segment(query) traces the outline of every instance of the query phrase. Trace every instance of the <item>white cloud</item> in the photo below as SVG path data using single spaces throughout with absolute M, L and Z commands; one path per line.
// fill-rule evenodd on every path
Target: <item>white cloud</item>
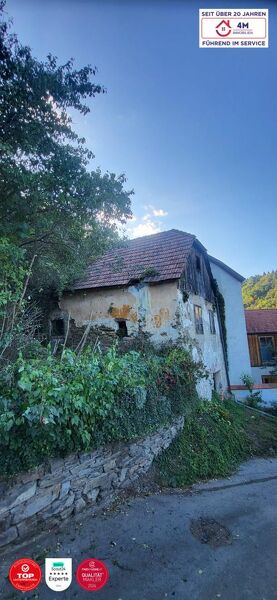
M 153 208 L 153 215 L 156 217 L 164 217 L 168 215 L 168 212 L 162 209 L 157 209 Z
M 164 217 L 168 215 L 168 212 L 161 208 L 156 208 L 152 205 L 150 204 L 148 205 L 144 205 L 144 209 L 153 216 L 158 217 Z
M 132 237 L 141 237 L 147 235 L 149 235 L 160 232 L 161 230 L 159 225 L 150 220 L 148 220 L 144 222 L 139 224 L 134 228 L 130 231 L 131 238 Z
M 143 206 L 145 213 L 142 217 L 137 217 L 136 222 L 136 226 L 127 226 L 127 230 L 126 232 L 131 238 L 154 234 L 162 231 L 162 223 L 157 219 L 162 217 L 166 217 L 168 213 L 164 209 L 160 208 L 156 208 L 150 204 Z

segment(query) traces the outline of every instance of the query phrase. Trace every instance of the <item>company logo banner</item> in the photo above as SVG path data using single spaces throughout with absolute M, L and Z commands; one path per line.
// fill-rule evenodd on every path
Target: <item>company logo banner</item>
M 235 9 L 210 9 L 199 9 L 199 48 L 268 48 L 269 44 L 268 33 L 269 10 L 264 8 L 258 9 L 241 9 L 243 8 Z

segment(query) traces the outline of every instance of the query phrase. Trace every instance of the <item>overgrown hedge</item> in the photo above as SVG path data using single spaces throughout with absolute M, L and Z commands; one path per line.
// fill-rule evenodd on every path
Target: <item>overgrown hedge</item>
M 175 487 L 188 485 L 200 480 L 205 480 L 210 478 L 223 477 L 231 473 L 237 465 L 251 453 L 251 446 L 245 425 L 243 409 L 231 401 L 223 402 L 215 399 L 209 402 L 205 401 L 199 403 L 186 421 L 183 429 L 170 446 L 157 460 L 157 465 L 163 484 Z
M 85 451 L 103 444 L 118 440 L 126 440 L 143 435 L 170 421 L 176 416 L 187 413 L 196 400 L 196 381 L 205 374 L 202 364 L 193 362 L 189 351 L 178 347 L 163 348 L 159 353 L 149 348 L 142 352 L 131 350 L 122 354 L 114 347 L 105 352 L 89 348 L 79 356 L 70 350 L 65 350 L 60 358 L 56 358 L 49 352 L 44 356 L 31 359 L 19 357 L 12 372 L 2 376 L 0 403 L 0 471 L 5 476 L 29 469 L 50 457 L 63 456 L 73 451 Z

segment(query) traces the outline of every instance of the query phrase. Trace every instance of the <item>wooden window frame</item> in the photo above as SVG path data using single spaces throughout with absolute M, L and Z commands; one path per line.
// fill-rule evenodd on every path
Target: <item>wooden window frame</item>
M 277 375 L 273 375 L 267 374 L 269 375 L 262 375 L 262 383 L 265 384 L 269 384 L 270 386 L 271 382 L 273 384 L 277 384 Z
M 260 360 L 261 366 L 265 366 L 274 364 L 273 358 L 271 361 L 263 361 L 262 357 L 261 346 L 260 340 L 263 339 L 267 339 L 265 338 L 271 339 L 271 343 L 273 351 L 274 353 L 274 339 L 273 335 L 269 335 L 263 334 L 265 335 L 258 335 L 258 342 L 259 346 Z

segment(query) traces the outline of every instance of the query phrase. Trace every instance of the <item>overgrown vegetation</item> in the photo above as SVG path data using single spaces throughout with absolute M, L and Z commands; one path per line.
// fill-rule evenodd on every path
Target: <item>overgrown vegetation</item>
M 217 401 L 207 402 L 203 400 L 186 421 L 182 432 L 157 461 L 163 482 L 174 487 L 190 484 L 198 480 L 227 475 L 239 462 L 246 455 L 247 441 L 241 422 L 240 413 Z
M 262 275 L 257 275 L 250 277 L 243 282 L 242 290 L 243 300 L 245 308 L 250 309 L 256 309 L 277 308 L 277 270 L 266 273 Z
M 16 472 L 28 469 L 50 457 L 64 455 L 77 450 L 87 450 L 101 444 L 117 440 L 127 440 L 157 429 L 161 425 L 169 422 L 177 415 L 188 414 L 196 399 L 195 385 L 199 377 L 206 374 L 201 363 L 194 363 L 189 352 L 181 348 L 173 347 L 164 348 L 160 354 L 130 351 L 124 354 L 119 353 L 116 346 L 105 352 L 89 348 L 79 356 L 69 350 L 64 351 L 60 360 L 47 351 L 44 357 L 26 359 L 20 356 L 13 369 L 7 367 L 2 376 L 0 406 L 0 466 L 2 474 L 10 475 Z
M 244 427 L 249 441 L 249 456 L 275 456 L 277 453 L 277 415 L 275 411 L 275 417 L 265 417 L 241 407 L 240 408 L 242 414 Z M 268 414 L 274 415 L 274 411 L 267 410 Z
M 62 292 L 93 258 L 120 242 L 118 226 L 131 216 L 131 192 L 125 189 L 125 176 L 91 169 L 92 152 L 72 127 L 72 116 L 76 110 L 83 116 L 89 112 L 93 99 L 105 91 L 102 85 L 95 83 L 97 72 L 95 67 L 74 68 L 73 59 L 61 65 L 51 53 L 43 61 L 35 59 L 29 47 L 23 45 L 11 31 L 5 12 L 5 0 L 0 0 L 0 151 L 0 285 L 0 466 L 2 474 L 7 475 L 28 469 L 50 457 L 64 455 L 72 451 L 85 450 L 110 441 L 130 439 L 144 434 L 188 411 L 196 398 L 195 386 L 198 378 L 205 376 L 202 365 L 193 363 L 190 352 L 180 348 L 168 348 L 158 353 L 148 346 L 122 353 L 115 347 L 105 352 L 90 348 L 76 353 L 64 348 L 60 357 L 55 357 L 38 341 L 44 338 L 43 321 Z M 156 274 L 147 268 L 142 277 Z
M 105 92 L 103 86 L 96 82 L 97 69 L 89 65 L 76 70 L 72 58 L 64 64 L 59 64 L 58 59 L 49 53 L 45 61 L 40 61 L 33 56 L 30 48 L 21 44 L 16 35 L 11 32 L 10 22 L 6 19 L 5 0 L 0 0 L 0 195 L 0 234 L 16 247 L 17 251 L 23 250 L 28 266 L 35 257 L 27 293 L 39 303 L 42 310 L 51 297 L 55 297 L 81 273 L 89 262 L 119 240 L 117 225 L 126 221 L 131 215 L 131 192 L 125 189 L 125 176 L 91 169 L 93 152 L 85 146 L 85 141 L 72 128 L 73 114 L 77 112 L 84 116 L 90 111 L 94 98 Z M 6 269 L 13 268 L 13 263 L 11 259 Z
M 213 283 L 213 284 L 216 302 L 219 314 L 220 321 L 221 325 L 222 333 L 224 348 L 226 356 L 227 363 L 228 365 L 228 356 L 227 333 L 226 325 L 225 306 L 225 302 L 224 297 L 219 290 L 219 288 L 216 280 L 214 278 Z
M 89 65 L 76 70 L 72 60 L 62 64 L 50 53 L 44 61 L 37 60 L 28 47 L 22 45 L 11 31 L 5 13 L 5 1 L 0 0 L 0 245 L 0 465 L 1 476 L 9 476 L 31 468 L 52 457 L 65 455 L 74 451 L 85 451 L 114 440 L 128 440 L 155 430 L 179 415 L 187 415 L 184 431 L 159 461 L 163 478 L 174 485 L 182 485 L 198 479 L 227 474 L 252 447 L 254 453 L 256 447 L 245 430 L 239 409 L 214 402 L 197 405 L 196 382 L 206 375 L 202 363 L 193 363 L 190 350 L 179 347 L 165 347 L 159 352 L 147 344 L 124 353 L 114 347 L 104 353 L 98 348 L 89 348 L 77 354 L 64 348 L 60 357 L 56 357 L 38 342 L 43 336 L 43 313 L 47 314 L 62 292 L 92 259 L 100 255 L 110 246 L 119 243 L 117 224 L 124 223 L 131 215 L 131 191 L 125 190 L 126 176 L 91 169 L 93 154 L 72 128 L 72 116 L 76 110 L 83 116 L 89 112 L 92 100 L 106 90 L 94 80 L 98 71 Z M 224 300 L 217 289 L 217 297 L 226 347 Z M 157 275 L 157 271 L 147 268 L 139 277 L 144 278 Z M 269 306 L 276 306 L 276 294 L 266 290 L 271 299 Z M 264 439 L 265 447 L 271 438 L 269 427 Z M 120 272 L 122 266 L 120 256 L 114 268 Z M 271 278 L 276 289 L 276 271 Z
M 252 377 L 248 374 L 243 374 L 241 378 L 241 379 L 243 383 L 246 387 L 249 393 L 248 394 L 246 398 L 246 404 L 251 407 L 254 408 L 258 408 L 259 406 L 262 402 L 262 395 L 260 390 L 258 390 L 254 392 L 254 381 Z
M 40 345 L 38 339 L 38 331 L 40 320 L 40 313 L 38 307 L 34 302 L 30 303 L 26 298 L 26 291 L 31 273 L 31 268 L 32 264 L 28 267 L 25 258 L 25 252 L 5 237 L 0 238 L 0 280 L 1 284 L 0 289 L 0 376 L 3 368 L 9 363 L 13 363 L 17 358 L 20 351 L 26 356 L 40 352 Z
M 157 465 L 160 475 L 163 484 L 175 487 L 188 485 L 200 480 L 205 480 L 211 478 L 223 477 L 229 475 L 242 460 L 252 456 L 265 456 L 277 453 L 277 420 L 255 414 L 249 410 L 231 401 L 223 401 L 214 400 L 210 402 L 201 402 L 186 421 L 183 430 L 168 449 L 157 460 Z

